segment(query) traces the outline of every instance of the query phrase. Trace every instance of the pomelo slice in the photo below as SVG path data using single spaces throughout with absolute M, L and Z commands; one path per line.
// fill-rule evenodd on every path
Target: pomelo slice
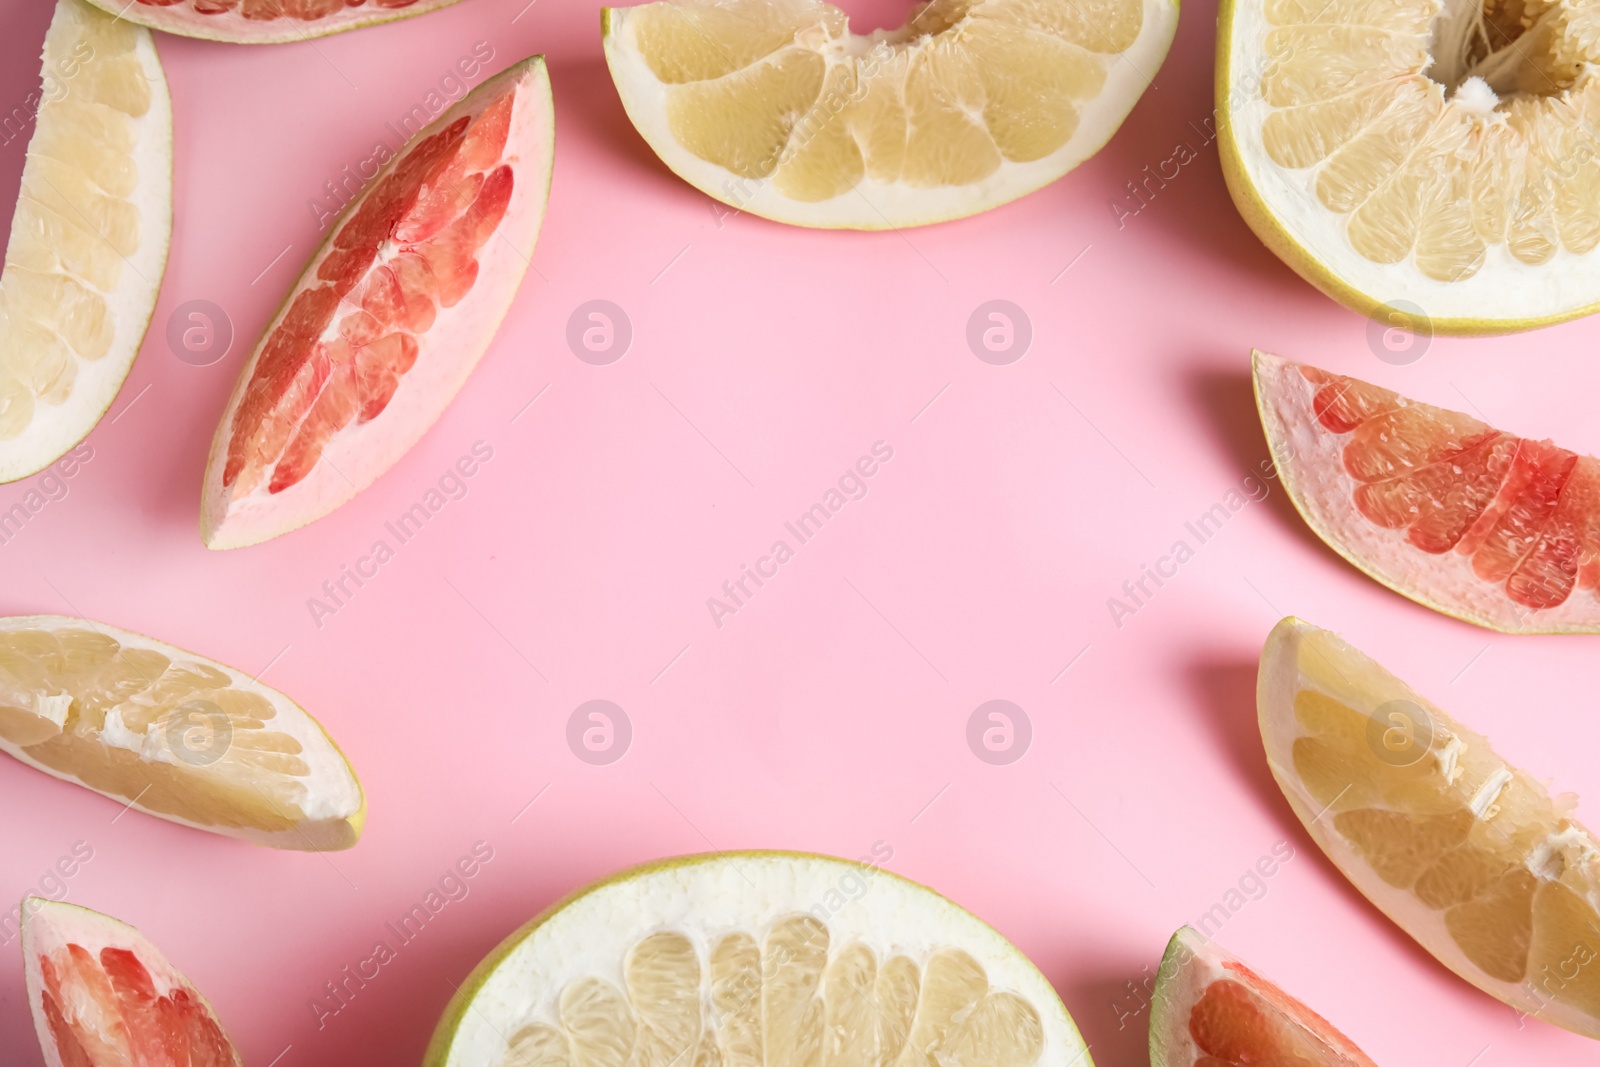
M 1261 1064 L 1299 1067 L 1376 1067 L 1370 1059 L 1325 1019 L 1186 925 L 1172 937 L 1158 969 L 1150 1023 L 1151 1067 L 1254 1067 Z
M 111 405 L 137 354 L 155 306 L 166 263 L 172 223 L 172 113 L 165 76 L 149 31 L 111 17 L 79 0 L 58 0 L 43 48 L 43 80 L 0 280 L 0 482 L 9 482 L 42 470 L 84 439 Z
M 1124 120 L 1165 58 L 1178 17 L 1178 0 L 938 0 L 917 6 L 904 28 L 853 35 L 843 11 L 820 0 L 664 0 L 602 13 L 607 62 L 628 114 L 652 149 L 680 176 L 718 201 L 779 221 L 812 227 L 897 228 L 968 216 L 1000 205 L 1052 182 L 1099 150 Z
M 89 0 L 106 11 L 139 25 L 178 35 L 244 44 L 296 42 L 426 13 L 451 5 L 459 0 Z
M 203 487 L 201 531 L 207 546 L 218 549 L 256 544 L 315 520 L 352 498 L 396 462 L 438 418 L 488 347 L 528 267 L 545 209 L 553 155 L 553 109 L 544 58 L 535 55 L 486 81 L 414 138 L 341 214 L 247 361 L 217 430 Z
M 425 1067 L 763 1067 L 917 1067 L 930 1062 L 955 1067 L 1067 1067 L 1092 1063 L 1073 1022 L 1044 976 L 992 928 L 926 888 L 865 864 L 796 853 L 750 852 L 691 856 L 630 869 L 579 891 L 506 939 L 463 982 L 438 1026 L 425 1058 Z
M 1541 784 L 1497 756 L 1486 739 L 1459 725 L 1389 672 L 1333 634 L 1289 617 L 1272 630 L 1262 653 L 1258 686 L 1259 723 L 1271 772 L 1311 836 L 1349 880 L 1398 925 L 1459 976 L 1517 1010 L 1589 1037 L 1600 1037 L 1600 843 L 1570 816 L 1575 797 L 1552 798 Z
M 47 1067 L 240 1067 L 242 1061 L 208 1002 L 159 950 L 134 928 L 111 917 L 79 906 L 32 897 L 23 901 L 22 944 L 29 1004 Z
M 1600 460 L 1494 429 L 1473 417 L 1412 401 L 1377 386 L 1258 352 L 1254 353 L 1255 394 L 1267 439 L 1288 494 L 1313 530 L 1344 557 L 1383 584 L 1429 607 L 1476 624 L 1512 633 L 1600 632 Z
M 1397 307 L 1401 324 L 1424 318 L 1438 332 L 1487 333 L 1532 327 L 1591 313 L 1600 303 L 1600 145 L 1593 124 L 1600 111 L 1600 80 L 1592 76 L 1600 48 L 1590 9 L 1578 0 L 1442 3 L 1430 0 L 1222 0 L 1217 77 L 1219 149 L 1228 186 L 1243 216 L 1263 242 L 1303 276 L 1342 303 L 1386 321 Z
M 35 768 L 109 796 L 119 803 L 174 822 L 287 850 L 333 850 L 351 847 L 358 838 L 366 815 L 363 793 L 343 754 L 315 721 L 286 696 L 233 669 L 146 637 L 85 620 L 51 616 L 0 618 L 0 749 Z

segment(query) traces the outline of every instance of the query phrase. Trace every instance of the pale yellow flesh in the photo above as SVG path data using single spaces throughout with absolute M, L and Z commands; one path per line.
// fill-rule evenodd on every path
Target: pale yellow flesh
M 991 991 L 983 967 L 964 950 L 940 948 L 918 961 L 897 953 L 881 960 L 861 942 L 834 945 L 827 924 L 811 916 L 779 918 L 763 935 L 741 931 L 722 933 L 703 959 L 688 936 L 668 929 L 634 943 L 623 962 L 624 989 L 595 976 L 568 983 L 552 1018 L 528 1022 L 513 1033 L 501 1067 L 921 1067 L 931 1062 L 953 1067 L 1032 1067 L 1044 1049 L 1043 1027 L 1036 1007 L 1015 993 Z

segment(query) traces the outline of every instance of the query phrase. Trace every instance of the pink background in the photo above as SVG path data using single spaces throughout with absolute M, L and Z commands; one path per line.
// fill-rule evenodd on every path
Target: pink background
M 177 221 L 170 266 L 149 340 L 69 491 L 0 549 L 1 613 L 83 613 L 257 671 L 317 714 L 357 766 L 371 812 L 360 847 L 330 856 L 270 852 L 163 823 L 13 763 L 0 764 L 0 901 L 16 900 L 80 840 L 95 856 L 69 882 L 68 898 L 136 923 L 206 992 L 257 1067 L 417 1062 L 446 999 L 483 952 L 549 902 L 601 874 L 656 857 L 715 848 L 790 847 L 858 857 L 885 842 L 891 869 L 932 885 L 995 924 L 1042 966 L 1079 1022 L 1101 1067 L 1143 1065 L 1146 1017 L 1133 993 L 1178 924 L 1195 921 L 1282 840 L 1298 852 L 1217 937 L 1328 1016 L 1381 1064 L 1574 1064 L 1595 1059 L 1585 1040 L 1513 1014 L 1435 964 L 1343 881 L 1305 836 L 1267 774 L 1254 727 L 1253 676 L 1262 637 L 1287 612 L 1340 631 L 1497 741 L 1505 756 L 1597 802 L 1592 639 L 1500 637 L 1416 607 L 1364 578 L 1312 538 L 1279 490 L 1244 509 L 1120 630 L 1105 602 L 1266 457 L 1246 379 L 1251 345 L 1314 361 L 1583 450 L 1600 451 L 1593 401 L 1600 319 L 1500 340 L 1438 341 L 1407 367 L 1376 359 L 1365 321 L 1314 292 L 1259 246 L 1229 204 L 1214 148 L 1194 132 L 1210 115 L 1214 8 L 1189 2 L 1170 60 L 1111 146 L 1059 184 L 980 218 L 898 234 L 817 233 L 719 213 L 657 162 L 627 122 L 602 63 L 594 0 L 494 0 L 471 0 L 423 19 L 302 44 L 250 49 L 161 37 L 177 120 Z M 495 69 L 538 50 L 551 56 L 559 145 L 549 217 L 518 301 L 471 383 L 414 452 L 358 500 L 315 526 L 258 548 L 212 555 L 195 533 L 205 449 L 241 359 L 319 236 L 309 201 L 480 40 L 493 45 Z M 895 454 L 854 501 L 719 630 L 704 604 L 879 439 Z M 495 856 L 414 943 L 322 1028 L 308 1003 L 481 839 Z M 317 627 L 306 604 L 480 439 L 495 457 L 355 598 Z M 164 339 L 172 310 L 199 298 L 224 307 L 238 334 L 229 356 L 208 368 L 177 360 Z M 980 363 L 964 342 L 968 315 L 994 297 L 1016 302 L 1032 320 L 1032 350 L 1009 367 Z M 568 715 L 589 699 L 615 700 L 632 719 L 632 749 L 608 767 L 581 763 L 564 741 Z M 1009 767 L 981 763 L 964 740 L 968 715 L 996 697 L 1017 702 L 1032 720 L 1032 747 Z M 620 363 L 590 366 L 565 345 L 568 316 L 597 297 L 625 308 L 635 339 Z M 6 108 L 29 91 L 49 4 L 10 0 L 0 18 Z M 0 1060 L 37 1064 L 14 941 L 0 970 Z M 1200 155 L 1119 230 L 1109 203 L 1182 140 Z M 899 22 L 901 0 L 853 0 L 858 26 Z M 0 203 L 15 195 L 21 142 L 0 151 Z M 26 483 L 0 489 L 0 510 L 24 495 Z

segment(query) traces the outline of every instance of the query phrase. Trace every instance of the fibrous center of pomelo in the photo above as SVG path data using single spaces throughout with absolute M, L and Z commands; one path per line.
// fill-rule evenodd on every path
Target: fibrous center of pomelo
M 1346 217 L 1346 233 L 1354 249 L 1369 261 L 1388 264 L 1411 260 L 1429 278 L 1456 282 L 1478 273 L 1493 246 L 1503 246 L 1518 263 L 1543 264 L 1561 249 L 1584 254 L 1600 243 L 1600 86 L 1591 69 L 1600 52 L 1600 17 L 1592 5 L 1534 0 L 1266 0 L 1268 23 L 1260 91 L 1270 109 L 1262 131 L 1267 155 L 1281 168 L 1314 168 L 1313 189 L 1323 207 Z
M 982 180 L 1006 163 L 1037 161 L 1065 145 L 1077 128 L 1083 106 L 1101 91 L 1109 65 L 1139 37 L 1144 14 L 1143 0 L 935 0 L 916 9 L 903 30 L 866 37 L 850 35 L 843 11 L 817 0 L 743 0 L 736 2 L 674 1 L 629 10 L 637 48 L 655 76 L 667 86 L 667 120 L 673 137 L 692 154 L 729 170 L 736 179 L 771 179 L 776 190 L 796 201 L 821 201 L 843 194 L 864 180 L 920 187 L 966 185 Z M 732 178 L 727 193 L 737 201 L 741 190 Z
M 550 1019 L 528 1023 L 514 1033 L 501 1067 L 884 1067 L 915 1067 L 932 1062 L 957 1067 L 1030 1067 L 1042 1056 L 1043 1026 L 1035 1006 L 1013 993 L 991 990 L 983 967 L 965 951 L 938 948 L 921 961 L 897 953 L 881 961 L 859 941 L 832 950 L 827 925 L 809 916 L 795 916 L 776 921 L 761 942 L 747 932 L 719 936 L 704 960 L 686 935 L 670 931 L 653 934 L 634 944 L 624 963 L 624 990 L 593 976 L 576 980 L 563 989 Z
M 190 10 L 200 15 L 217 16 L 231 13 L 246 20 L 263 21 L 285 18 L 306 22 L 313 22 L 331 17 L 347 9 L 363 6 L 369 0 L 134 0 L 140 5 L 155 7 L 170 7 L 184 5 Z M 402 9 L 414 5 L 419 0 L 371 0 L 372 6 L 379 10 Z
M 1502 587 L 1509 600 L 1531 611 L 1559 606 L 1579 588 L 1593 593 L 1600 584 L 1600 461 L 1542 442 L 1514 437 L 1468 416 L 1417 403 L 1357 380 L 1302 366 L 1301 372 L 1317 386 L 1313 402 L 1317 422 L 1324 431 L 1348 437 L 1343 450 L 1344 468 L 1357 483 L 1353 501 L 1363 517 L 1384 528 L 1405 531 L 1408 544 L 1428 554 L 1455 552 L 1471 557 L 1475 577 Z
M 232 1067 L 237 1061 L 227 1038 L 193 990 L 180 985 L 164 992 L 144 965 L 128 950 L 107 946 L 97 956 L 79 944 L 70 943 L 38 958 L 42 976 L 42 1009 L 64 1067 L 124 1067 L 131 1064 L 169 1064 L 193 1067 Z
M 474 116 L 464 116 L 409 147 L 357 206 L 341 218 L 314 273 L 303 278 L 281 320 L 266 338 L 234 416 L 222 482 L 236 500 L 263 487 L 276 494 L 303 480 L 317 464 L 328 442 L 346 428 L 375 420 L 388 405 L 438 317 L 461 301 L 477 281 L 479 251 L 492 237 L 509 204 L 514 182 L 511 164 L 502 162 L 516 98 L 509 88 Z

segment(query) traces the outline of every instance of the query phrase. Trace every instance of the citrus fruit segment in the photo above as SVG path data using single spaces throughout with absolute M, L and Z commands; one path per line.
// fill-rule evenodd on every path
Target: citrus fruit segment
M 1275 627 L 1262 652 L 1258 685 L 1259 723 L 1271 772 L 1312 837 L 1355 886 L 1414 939 L 1461 977 L 1522 1012 L 1592 1038 L 1600 1035 L 1600 925 L 1600 843 L 1569 815 L 1576 798 L 1552 798 L 1541 784 L 1497 756 L 1486 739 L 1459 725 L 1401 681 L 1333 634 L 1289 617 Z
M 203 488 L 201 531 L 207 545 L 217 550 L 259 543 L 319 518 L 352 498 L 396 462 L 438 418 L 487 349 L 528 267 L 545 209 L 553 154 L 553 110 L 543 57 L 534 56 L 488 80 L 416 136 L 342 212 L 246 363 L 215 436 Z
M 0 280 L 0 482 L 13 481 L 43 469 L 84 439 L 110 406 L 131 367 L 153 313 L 167 258 L 172 222 L 172 114 L 165 77 L 149 31 L 112 18 L 81 0 L 59 0 L 44 41 L 42 85 Z
M 910 1067 L 931 1062 L 957 1067 L 1064 1067 L 1091 1062 L 1075 1026 L 1049 984 L 1015 947 L 978 919 L 928 889 L 866 864 L 796 853 L 746 852 L 684 857 L 627 870 L 576 893 L 509 937 L 462 983 L 435 1032 L 424 1062 L 429 1067 L 667 1067 L 671 1064 L 705 1067 Z
M 1478 333 L 1526 328 L 1587 314 L 1600 304 L 1600 145 L 1593 124 L 1600 111 L 1600 81 L 1591 76 L 1600 48 L 1587 8 L 1576 0 L 1442 5 L 1435 0 L 1224 0 L 1219 20 L 1219 144 L 1227 183 L 1246 221 L 1272 250 L 1325 292 L 1364 313 L 1382 316 L 1388 304 L 1440 331 Z
M 453 4 L 458 0 L 88 0 L 110 13 L 148 28 L 185 36 L 244 44 L 293 42 L 423 14 Z
M 22 937 L 27 995 L 47 1067 L 240 1067 L 242 1060 L 223 1030 L 211 1006 L 144 936 L 132 927 L 109 916 L 79 906 L 32 897 L 24 899 Z
M 1258 352 L 1254 356 L 1255 392 L 1268 443 L 1289 495 L 1314 531 L 1345 558 L 1386 586 L 1441 612 L 1507 633 L 1600 632 L 1600 460 L 1497 430 L 1470 416 L 1412 401 L 1377 386 Z
M 852 35 L 844 12 L 821 0 L 665 0 L 603 12 L 604 53 L 629 117 L 656 154 L 685 181 L 735 208 L 799 226 L 894 229 L 961 217 L 990 209 L 1052 182 L 1098 151 L 1121 124 L 1163 61 L 1176 28 L 1177 0 L 938 0 L 918 6 L 900 30 Z
M 354 845 L 366 815 L 362 791 L 346 759 L 320 726 L 289 698 L 238 671 L 142 636 L 78 618 L 35 616 L 0 619 L 0 750 L 56 777 L 85 786 L 130 807 L 179 823 L 288 850 L 336 850 Z
M 1371 1060 L 1325 1019 L 1186 925 L 1172 937 L 1159 967 L 1152 1002 L 1150 1029 L 1151 1067 L 1250 1067 L 1267 1064 L 1300 1067 L 1375 1067 Z

